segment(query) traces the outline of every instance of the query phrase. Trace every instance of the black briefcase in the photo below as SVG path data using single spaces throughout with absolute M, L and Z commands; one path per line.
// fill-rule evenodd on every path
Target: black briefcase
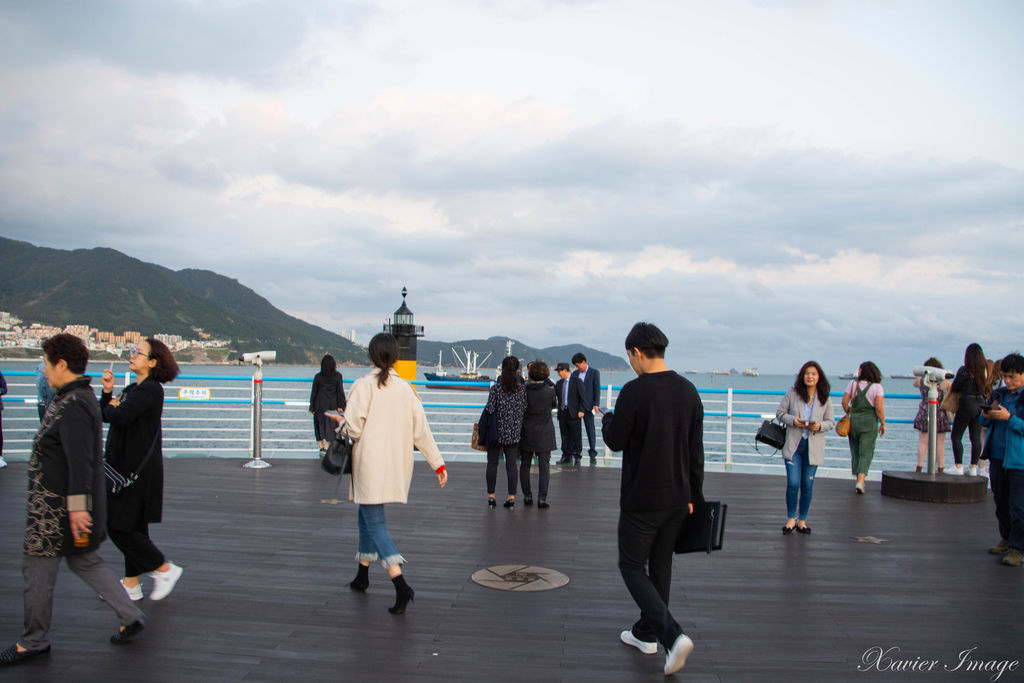
M 725 519 L 728 505 L 716 501 L 712 502 L 695 503 L 693 513 L 687 516 L 680 530 L 675 547 L 675 553 L 679 554 L 695 552 L 710 552 L 721 549 L 723 545 Z

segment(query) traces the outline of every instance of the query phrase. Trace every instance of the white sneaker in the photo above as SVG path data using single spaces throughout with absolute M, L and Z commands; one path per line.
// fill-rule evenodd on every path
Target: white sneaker
M 964 474 L 964 470 L 962 466 L 960 465 L 954 465 L 951 469 L 953 473 L 958 475 L 962 475 Z
M 143 599 L 143 591 L 140 583 L 133 587 L 127 586 L 122 579 L 120 582 L 124 588 L 129 597 L 133 601 L 139 601 Z
M 630 628 L 620 633 L 620 640 L 626 644 L 634 647 L 645 654 L 657 654 L 657 641 L 653 642 L 643 641 L 637 638 L 632 633 Z
M 664 674 L 668 676 L 683 668 L 687 658 L 692 651 L 694 647 L 692 640 L 684 634 L 681 634 L 667 653 L 664 668 Z
M 973 465 L 969 467 L 969 472 L 971 476 L 977 476 L 978 474 L 978 467 Z
M 161 600 L 167 596 L 173 589 L 183 573 L 183 569 L 175 564 L 171 563 L 168 571 L 164 572 L 154 571 L 149 573 L 154 581 L 154 587 L 150 595 L 150 599 L 156 601 Z
M 7 467 L 7 463 L 6 462 L 3 458 L 4 457 L 0 456 L 0 468 L 4 468 Z

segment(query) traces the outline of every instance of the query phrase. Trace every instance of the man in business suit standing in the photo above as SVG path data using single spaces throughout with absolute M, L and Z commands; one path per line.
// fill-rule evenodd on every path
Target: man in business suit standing
M 576 369 L 572 374 L 583 382 L 586 397 L 583 420 L 588 437 L 590 462 L 591 466 L 596 465 L 597 450 L 595 446 L 596 440 L 594 416 L 599 412 L 600 398 L 600 372 L 595 368 L 589 368 L 585 355 L 578 351 L 572 358 L 572 362 Z
M 556 367 L 556 371 L 561 379 L 556 383 L 555 388 L 557 403 L 558 422 L 560 431 L 562 450 L 562 457 L 558 464 L 579 466 L 581 457 L 582 445 L 581 419 L 584 415 L 586 402 L 584 386 L 577 376 L 570 374 L 569 365 L 565 363 L 559 363 Z

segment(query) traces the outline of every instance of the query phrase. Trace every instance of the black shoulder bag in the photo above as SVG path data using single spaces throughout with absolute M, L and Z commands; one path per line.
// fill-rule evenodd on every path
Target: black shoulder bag
M 145 467 L 151 457 L 160 438 L 162 430 L 158 429 L 157 433 L 146 455 L 134 472 L 129 473 L 127 476 L 123 475 L 108 462 L 104 459 L 104 470 L 109 494 L 112 496 L 117 496 L 136 482 L 141 472 Z
M 762 423 L 755 436 L 755 450 L 757 450 L 757 442 L 765 444 L 777 450 L 782 449 L 785 443 L 786 433 L 786 427 L 772 420 L 764 420 Z
M 331 475 L 352 474 L 352 451 L 353 443 L 351 439 L 345 432 L 336 437 L 321 458 L 320 463 L 323 470 Z

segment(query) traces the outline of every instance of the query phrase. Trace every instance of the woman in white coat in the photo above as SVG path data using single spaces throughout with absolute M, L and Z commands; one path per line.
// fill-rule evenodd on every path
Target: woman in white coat
M 401 567 L 405 560 L 399 553 L 390 535 L 384 513 L 386 503 L 406 503 L 413 472 L 413 447 L 417 447 L 436 474 L 441 487 L 445 486 L 448 478 L 445 465 L 427 423 L 422 404 L 410 385 L 397 374 L 392 367 L 399 357 L 398 341 L 391 334 L 379 333 L 371 339 L 367 352 L 376 369 L 355 382 L 349 395 L 344 415 L 332 418 L 340 423 L 339 427 L 353 439 L 353 470 L 350 497 L 358 506 L 358 573 L 350 585 L 353 590 L 365 592 L 368 587 L 368 571 L 370 562 L 381 561 L 396 588 L 396 604 L 388 610 L 394 614 L 403 614 L 415 593 L 404 580 Z
M 787 426 L 786 440 L 782 452 L 786 468 L 787 478 L 786 500 L 787 508 L 787 520 L 782 530 L 784 535 L 792 534 L 794 530 L 802 534 L 811 534 L 811 529 L 806 522 L 813 491 L 813 483 L 817 467 L 824 463 L 825 431 L 834 428 L 834 412 L 829 394 L 830 385 L 820 365 L 814 361 L 808 361 L 801 368 L 796 377 L 794 385 L 781 400 L 776 415 L 777 419 Z

